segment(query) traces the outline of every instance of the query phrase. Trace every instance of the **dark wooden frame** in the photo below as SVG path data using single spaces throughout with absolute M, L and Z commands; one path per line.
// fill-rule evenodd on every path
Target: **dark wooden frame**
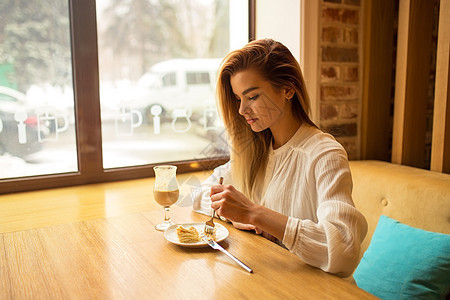
M 427 120 L 426 116 L 429 87 L 428 85 L 431 67 L 431 54 L 432 50 L 431 39 L 433 28 L 433 11 L 437 0 L 428 1 L 412 0 L 399 0 L 399 12 L 396 68 L 395 91 L 392 154 L 392 162 L 422 168 L 427 168 L 425 163 L 426 151 L 426 144 Z
M 394 39 L 394 12 L 395 8 L 394 1 L 390 0 L 366 0 L 364 7 L 364 37 L 363 46 L 364 70 L 362 96 L 361 127 L 361 158 L 388 161 L 391 159 L 390 150 L 391 148 L 392 124 L 390 112 L 391 106 L 391 91 L 394 80 L 392 74 L 392 70 L 394 47 L 393 43 Z
M 450 0 L 399 0 L 398 33 L 396 46 L 395 79 L 392 75 L 393 49 L 392 41 L 394 36 L 392 25 L 394 21 L 394 0 L 366 0 L 364 8 L 364 75 L 361 123 L 361 159 L 375 159 L 432 170 L 437 172 L 450 173 L 450 95 L 449 91 L 450 77 L 450 56 L 449 52 L 450 30 L 449 22 L 450 12 Z M 429 84 L 431 65 L 434 49 L 431 45 L 435 7 L 439 8 L 438 40 L 436 58 L 433 122 L 431 146 L 430 167 L 427 161 L 427 119 Z M 395 85 L 394 114 L 392 123 L 390 114 L 391 96 L 391 88 L 393 81 Z M 392 135 L 392 146 L 388 143 Z
M 110 169 L 104 169 L 102 161 L 102 141 L 99 90 L 99 80 L 96 11 L 95 0 L 69 0 L 69 4 L 71 23 L 71 34 L 73 65 L 76 131 L 78 156 L 78 172 L 3 179 L 0 180 L 0 194 L 76 185 L 148 177 L 154 176 L 153 164 Z M 178 166 L 179 173 L 209 169 L 213 168 L 228 161 L 227 157 L 210 159 L 172 162 L 170 163 Z M 255 0 L 249 0 L 249 40 L 253 40 L 255 36 Z

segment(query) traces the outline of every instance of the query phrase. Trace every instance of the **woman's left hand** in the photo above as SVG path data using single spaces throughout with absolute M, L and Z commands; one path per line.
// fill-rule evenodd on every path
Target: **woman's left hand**
M 254 230 L 256 234 L 261 234 L 262 232 L 262 230 L 255 226 L 251 224 L 245 224 L 238 222 L 232 222 L 233 226 L 238 229 L 243 230 Z
M 233 222 L 237 222 L 245 224 L 250 224 L 251 215 L 252 209 L 257 205 L 252 202 L 243 194 L 237 190 L 231 185 L 215 185 L 211 187 L 211 207 L 216 210 L 217 214 L 226 218 Z

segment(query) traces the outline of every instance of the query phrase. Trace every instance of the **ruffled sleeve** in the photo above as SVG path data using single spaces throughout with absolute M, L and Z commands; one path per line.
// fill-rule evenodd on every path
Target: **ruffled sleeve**
M 360 245 L 367 232 L 367 224 L 363 215 L 355 208 L 351 197 L 352 183 L 350 171 L 345 152 L 338 149 L 332 149 L 315 158 L 311 166 L 310 172 L 315 181 L 309 188 L 316 189 L 318 205 L 316 213 L 317 221 L 313 220 L 289 217 L 282 243 L 291 251 L 307 263 L 328 272 L 344 277 L 350 276 L 357 265 L 359 259 Z

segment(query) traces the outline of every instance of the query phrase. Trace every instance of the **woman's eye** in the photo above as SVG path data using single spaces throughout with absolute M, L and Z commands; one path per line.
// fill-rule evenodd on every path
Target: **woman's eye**
M 252 97 L 249 97 L 249 100 L 256 100 L 259 96 L 260 95 L 256 95 Z

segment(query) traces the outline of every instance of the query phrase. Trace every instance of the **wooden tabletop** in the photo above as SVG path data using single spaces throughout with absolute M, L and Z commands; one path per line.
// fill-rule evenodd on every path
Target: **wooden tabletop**
M 163 219 L 163 209 L 152 200 L 152 179 L 135 180 L 0 196 L 0 299 L 234 299 L 281 299 L 370 299 L 374 297 L 347 281 L 305 264 L 297 257 L 285 249 L 253 233 L 238 230 L 226 222 L 218 221 L 229 230 L 229 236 L 219 244 L 252 268 L 254 273 L 246 272 L 221 252 L 208 248 L 187 248 L 172 244 L 164 238 L 164 233 L 155 230 L 154 226 Z M 184 207 L 175 205 L 171 208 L 171 218 L 177 223 L 206 221 L 208 217 L 192 212 L 191 206 Z M 198 180 L 206 178 L 205 173 L 179 175 L 180 191 L 183 197 Z

